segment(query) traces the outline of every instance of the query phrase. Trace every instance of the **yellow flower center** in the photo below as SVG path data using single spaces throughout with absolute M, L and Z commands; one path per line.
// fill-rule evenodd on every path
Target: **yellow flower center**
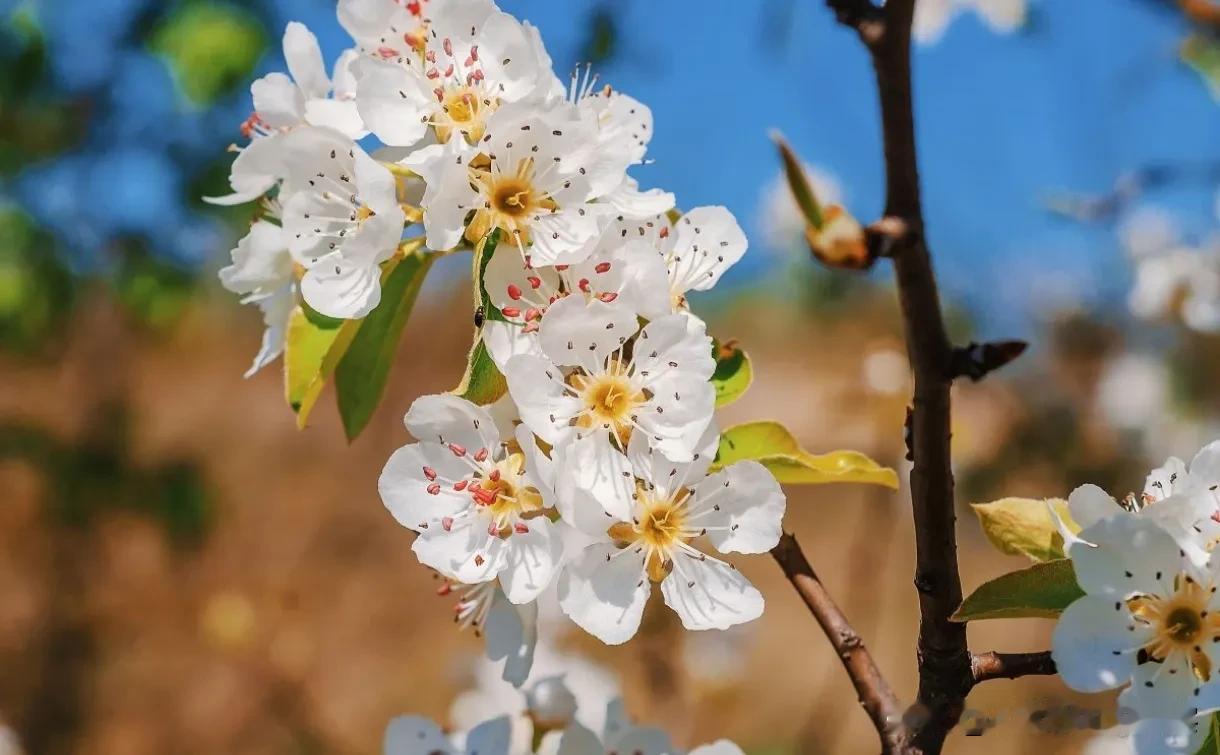
M 497 101 L 485 97 L 468 85 L 449 89 L 444 92 L 440 104 L 441 111 L 433 120 L 439 141 L 447 142 L 455 130 L 460 132 L 469 144 L 477 144 L 484 134 L 486 118 L 495 107 Z
M 476 481 L 478 492 L 475 499 L 485 506 L 484 510 L 492 520 L 492 525 L 503 536 L 510 534 L 516 521 L 543 509 L 542 495 L 524 480 L 522 473 L 526 461 L 522 453 L 512 453 L 486 471 Z
M 529 227 L 530 216 L 555 210 L 557 206 L 547 193 L 535 186 L 535 166 L 532 158 L 521 160 L 515 171 L 498 173 L 493 170 L 490 162 L 480 154 L 470 162 L 470 181 L 483 197 L 483 204 L 474 214 L 467 228 L 466 238 L 474 244 L 495 228 L 501 228 L 505 233 L 512 234 L 510 240 L 516 245 L 530 244 Z
M 647 550 L 646 570 L 652 582 L 660 582 L 673 570 L 672 551 L 698 535 L 687 527 L 687 510 L 685 505 L 689 492 L 683 489 L 667 498 L 661 498 L 641 485 L 637 485 L 636 498 L 642 512 L 633 523 L 619 522 L 609 528 L 608 533 L 611 539 L 624 546 L 641 545 Z
M 1188 576 L 1180 575 L 1174 579 L 1175 592 L 1167 597 L 1153 596 L 1138 596 L 1128 600 L 1128 606 L 1136 620 L 1152 627 L 1155 632 L 1142 649 L 1152 661 L 1162 662 L 1175 652 L 1185 653 L 1195 675 L 1201 681 L 1208 681 L 1211 673 L 1211 662 L 1202 649 L 1204 642 L 1209 643 L 1220 634 L 1220 617 L 1209 614 L 1208 603 L 1211 591 Z
M 615 361 L 606 372 L 592 377 L 579 374 L 573 375 L 570 380 L 584 404 L 586 410 L 576 423 L 583 427 L 604 426 L 613 431 L 624 447 L 630 435 L 633 416 L 637 408 L 648 399 L 645 393 L 635 385 L 619 362 Z

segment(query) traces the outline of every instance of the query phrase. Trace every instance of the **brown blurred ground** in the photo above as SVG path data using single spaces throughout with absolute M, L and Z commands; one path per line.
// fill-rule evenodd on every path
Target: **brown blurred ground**
M 409 552 L 410 534 L 393 523 L 377 499 L 376 478 L 389 453 L 408 439 L 399 419 L 414 396 L 451 388 L 461 370 L 470 317 L 462 291 L 428 298 L 409 326 L 387 397 L 364 436 L 348 446 L 327 395 L 304 433 L 296 430 L 274 367 L 245 382 L 241 377 L 258 339 L 256 316 L 224 299 L 202 300 L 168 336 L 133 333 L 102 300 L 82 308 L 60 357 L 42 364 L 0 360 L 0 424 L 37 424 L 65 443 L 88 443 L 113 420 L 106 407 L 126 403 L 131 421 L 124 459 L 136 470 L 182 459 L 198 465 L 213 508 L 207 535 L 198 543 L 175 541 L 158 522 L 130 508 L 106 508 L 86 525 L 66 524 L 48 511 L 56 480 L 23 460 L 0 461 L 0 718 L 19 731 L 31 753 L 113 755 L 168 753 L 373 753 L 389 717 L 408 710 L 443 719 L 481 642 L 453 629 L 448 603 L 434 596 L 435 583 Z M 755 754 L 876 752 L 876 740 L 836 659 L 802 605 L 768 557 L 737 560 L 768 598 L 768 611 L 744 636 L 742 677 L 716 681 L 682 671 L 677 647 L 684 639 L 666 611 L 649 612 L 644 633 L 627 647 L 608 649 L 574 632 L 569 643 L 624 671 L 628 706 L 641 720 L 667 727 L 686 745 L 728 736 Z M 791 303 L 758 299 L 712 317 L 713 333 L 741 339 L 754 357 L 757 381 L 746 398 L 722 413 L 722 422 L 771 417 L 784 419 L 812 451 L 857 447 L 886 464 L 900 465 L 904 396 L 870 393 L 860 386 L 861 360 L 871 349 L 900 347 L 894 318 L 793 317 Z M 910 519 L 905 494 L 853 485 L 790 489 L 787 522 L 897 688 L 908 699 L 915 688 L 913 646 L 917 623 Z M 1033 711 L 1074 704 L 1108 710 L 1110 701 L 1071 694 L 1054 678 L 991 682 L 972 693 L 969 706 L 1000 721 L 980 739 L 955 731 L 948 750 L 955 753 L 1077 752 L 1086 736 L 1043 733 L 1027 721 Z M 998 453 L 1023 403 L 1016 390 L 997 380 L 959 389 L 954 433 L 958 457 L 970 461 Z M 1036 650 L 1048 648 L 1051 621 L 981 622 L 970 630 L 975 649 Z M 958 520 L 966 589 L 1023 563 L 991 551 L 968 512 Z M 1032 469 L 1006 480 L 1011 494 L 1063 495 L 1057 476 Z

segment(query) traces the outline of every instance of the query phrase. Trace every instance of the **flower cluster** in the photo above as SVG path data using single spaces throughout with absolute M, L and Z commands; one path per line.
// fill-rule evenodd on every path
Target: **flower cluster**
M 338 17 L 355 42 L 327 74 L 316 39 L 303 25 L 291 24 L 283 39 L 290 75 L 273 73 L 252 85 L 255 108 L 230 176 L 233 194 L 213 201 L 232 204 L 262 198 L 264 214 L 233 252 L 233 264 L 220 273 L 226 286 L 263 308 L 268 331 L 252 371 L 282 351 L 287 318 L 299 299 L 322 315 L 344 319 L 364 318 L 380 304 L 383 267 L 404 249 L 407 228 L 421 228 L 427 255 L 474 250 L 481 344 L 507 384 L 506 396 L 486 407 L 452 394 L 423 396 L 412 404 L 405 423 L 417 441 L 392 454 L 378 484 L 384 503 L 399 523 L 418 534 L 412 547 L 421 562 L 447 578 L 443 590 L 459 592 L 458 622 L 487 630 L 489 655 L 506 659 L 505 678 L 524 679 L 532 656 L 534 601 L 550 588 L 571 621 L 609 644 L 633 637 L 654 584 L 688 629 L 723 629 L 758 617 L 763 596 L 718 553 L 762 553 L 777 544 L 785 500 L 767 469 L 752 460 L 713 469 L 718 447 L 712 339 L 689 307 L 688 294 L 710 289 L 745 252 L 748 241 L 730 212 L 719 206 L 676 212 L 672 193 L 640 189 L 627 170 L 643 162 L 654 124 L 648 107 L 579 70 L 567 88 L 556 78 L 536 29 L 499 10 L 491 0 L 339 0 Z M 370 155 L 358 142 L 368 135 L 386 146 Z
M 595 693 L 582 703 L 568 686 L 569 676 L 558 675 L 540 679 L 528 688 L 517 705 L 503 715 L 480 722 L 469 729 L 447 734 L 431 720 L 415 715 L 399 716 L 390 722 L 384 737 L 384 755 L 610 755 L 614 753 L 633 753 L 637 755 L 682 755 L 684 751 L 672 745 L 669 735 L 660 729 L 635 725 L 627 716 L 622 699 L 616 696 L 604 699 Z M 743 755 L 741 748 L 726 739 L 693 748 L 688 755 Z M 593 730 L 582 719 L 596 718 L 598 726 Z
M 1120 504 L 1095 485 L 1077 488 L 1068 500 L 1071 519 L 1082 528 L 1077 533 L 1061 528 L 1078 584 L 1085 594 L 1066 608 L 1054 632 L 1053 655 L 1064 683 L 1086 693 L 1123 687 L 1118 699 L 1120 721 L 1135 724 L 1131 740 L 1136 753 L 1195 752 L 1207 732 L 1206 716 L 1220 709 L 1220 560 L 1213 552 L 1220 532 L 1220 441 L 1204 447 L 1188 466 L 1174 457 L 1149 475 L 1142 495 L 1129 497 Z

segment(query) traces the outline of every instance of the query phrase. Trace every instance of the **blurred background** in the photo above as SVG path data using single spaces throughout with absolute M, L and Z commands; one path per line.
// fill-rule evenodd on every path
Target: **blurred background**
M 462 371 L 470 318 L 463 260 L 433 275 L 405 337 L 387 397 L 366 433 L 349 446 L 329 405 L 297 432 L 276 367 L 241 380 L 261 333 L 260 317 L 220 289 L 215 277 L 253 210 L 205 206 L 198 197 L 226 192 L 230 145 L 249 110 L 249 82 L 283 65 L 278 41 L 288 20 L 306 21 L 332 59 L 346 44 L 329 0 L 0 0 L 0 754 L 375 753 L 388 718 L 410 710 L 450 722 L 449 703 L 476 678 L 482 641 L 453 629 L 451 607 L 378 501 L 375 479 L 389 453 L 408 439 L 399 418 L 416 395 L 451 388 Z M 1027 356 L 980 384 L 955 387 L 954 444 L 965 589 L 1023 564 L 987 546 L 965 503 L 1009 495 L 1060 496 L 1089 481 L 1120 495 L 1141 489 L 1148 469 L 1220 435 L 1220 90 L 1220 7 L 1207 0 L 919 0 L 916 98 L 929 234 L 955 339 L 1028 338 Z M 901 428 L 910 384 L 891 279 L 884 265 L 870 275 L 824 272 L 811 261 L 766 133 L 781 129 L 816 174 L 823 193 L 868 220 L 880 210 L 882 182 L 876 102 L 866 55 L 814 0 L 691 1 L 502 0 L 503 8 L 538 25 L 559 71 L 590 61 L 605 80 L 653 107 L 653 164 L 636 172 L 641 184 L 674 190 L 682 207 L 725 203 L 748 231 L 752 250 L 713 294 L 694 303 L 720 339 L 738 338 L 755 359 L 756 385 L 721 422 L 781 416 L 813 452 L 854 447 L 905 473 Z M 639 639 L 612 650 L 572 631 L 560 641 L 621 673 L 630 712 L 690 745 L 727 735 L 753 755 L 875 752 L 875 739 L 832 652 L 769 558 L 739 561 L 769 600 L 762 620 L 726 634 L 684 634 L 669 611 L 650 611 Z M 913 696 L 916 613 L 908 494 L 846 486 L 791 489 L 787 522 L 904 697 Z M 1071 694 L 1054 678 L 986 684 L 971 695 L 967 723 L 950 737 L 949 752 L 1078 753 L 1114 708 L 1110 700 Z M 971 625 L 975 649 L 1045 650 L 1052 622 L 1032 620 Z

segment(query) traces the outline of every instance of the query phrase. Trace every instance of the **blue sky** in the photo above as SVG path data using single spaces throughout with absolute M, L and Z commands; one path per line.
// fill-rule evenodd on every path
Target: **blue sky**
M 998 36 L 969 14 L 954 23 L 939 44 L 916 50 L 916 103 L 929 237 L 947 296 L 971 306 L 983 335 L 1019 335 L 1033 327 L 1027 315 L 1033 303 L 1065 291 L 1088 302 L 1121 307 L 1130 273 L 1110 226 L 1085 226 L 1053 216 L 1042 205 L 1048 192 L 1105 192 L 1122 172 L 1164 162 L 1198 165 L 1220 162 L 1220 108 L 1194 73 L 1176 59 L 1187 26 L 1159 0 L 1035 0 L 1030 25 L 1021 34 Z M 643 186 L 660 186 L 675 192 L 681 207 L 723 203 L 737 214 L 756 248 L 725 281 L 746 285 L 778 267 L 777 256 L 762 248 L 760 192 L 777 174 L 777 159 L 767 134 L 774 127 L 784 132 L 805 160 L 832 173 L 844 188 L 848 207 L 864 221 L 875 217 L 882 203 L 882 172 L 876 100 L 868 58 L 853 34 L 837 25 L 820 2 L 805 0 L 611 0 L 620 31 L 617 54 L 599 69 L 603 80 L 646 102 L 655 112 L 655 133 L 650 152 L 655 163 L 635 170 Z M 566 74 L 579 59 L 595 0 L 500 0 L 505 9 L 538 25 L 558 69 Z M 245 92 L 201 117 L 180 118 L 171 129 L 149 95 L 154 88 L 172 103 L 172 86 L 150 87 L 142 83 L 111 87 L 115 95 L 139 91 L 136 106 L 117 106 L 120 113 L 150 112 L 151 131 L 162 141 L 201 129 L 229 129 L 250 106 Z M 350 43 L 335 19 L 335 0 L 268 0 L 263 6 L 275 41 L 289 19 L 308 22 L 332 58 Z M 1214 186 L 1188 184 L 1149 195 L 1146 201 L 1172 210 L 1190 235 L 1215 232 Z M 93 138 L 111 163 L 123 154 L 115 145 L 148 143 L 147 129 L 137 135 L 98 133 Z M 261 63 L 260 72 L 283 68 L 275 45 Z M 151 178 L 120 184 L 167 196 Z M 221 244 L 204 232 L 191 248 L 210 249 Z M 138 160 L 127 167 L 141 176 L 160 176 Z M 139 53 L 125 70 L 148 72 Z M 136 6 L 145 0 L 105 0 L 110 6 Z M 81 22 L 76 37 L 89 36 L 91 25 Z
M 975 305 L 983 329 L 1021 327 L 1033 294 L 1064 286 L 1095 302 L 1122 301 L 1129 272 L 1110 227 L 1086 227 L 1050 215 L 1041 202 L 1053 190 L 1105 192 L 1123 171 L 1163 161 L 1197 164 L 1220 160 L 1220 109 L 1193 72 L 1178 62 L 1175 54 L 1187 26 L 1152 0 L 1045 0 L 1034 6 L 1028 30 L 999 37 L 969 14 L 956 21 L 938 45 L 918 49 L 915 68 L 918 130 L 930 238 L 947 294 Z M 674 190 L 682 207 L 722 203 L 738 214 L 752 239 L 760 244 L 759 191 L 776 173 L 777 163 L 767 130 L 779 127 L 807 161 L 830 170 L 844 187 L 849 208 L 866 220 L 880 211 L 883 181 L 876 102 L 869 63 L 853 34 L 837 26 L 820 3 L 769 1 L 652 2 L 620 0 L 612 6 L 626 9 L 620 52 L 602 71 L 604 79 L 651 105 L 657 123 L 650 153 L 657 163 L 637 171 L 642 183 Z M 502 7 L 538 25 L 560 71 L 574 63 L 591 3 L 568 0 L 504 0 Z M 1214 188 L 1196 184 L 1147 196 L 1148 201 L 1174 210 L 1188 231 L 1199 234 L 1215 228 Z M 773 258 L 757 253 L 734 277 L 757 275 Z

